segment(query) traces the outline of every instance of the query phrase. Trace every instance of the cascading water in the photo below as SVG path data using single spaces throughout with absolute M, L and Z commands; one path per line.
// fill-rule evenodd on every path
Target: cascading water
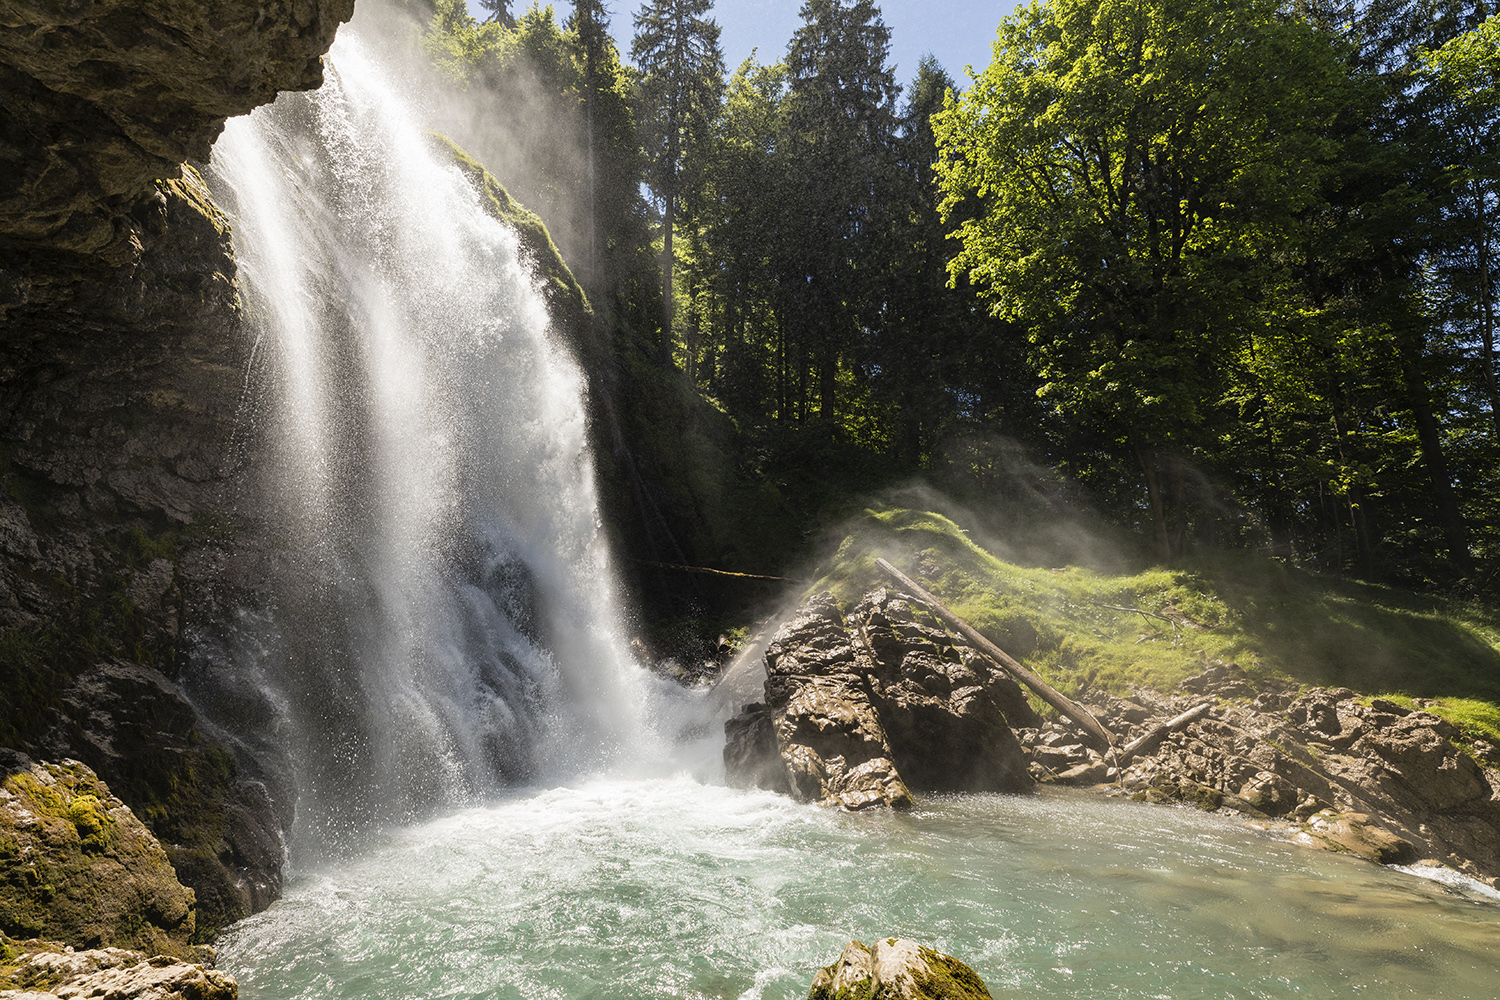
M 470 183 L 416 124 L 378 57 L 346 29 L 330 57 L 326 84 L 313 95 L 292 94 L 227 126 L 211 160 L 216 194 L 235 217 L 235 246 L 248 312 L 260 332 L 256 383 L 267 454 L 257 505 L 277 539 L 272 608 L 248 658 L 284 714 L 299 786 L 299 823 L 312 850 L 336 845 L 346 832 L 413 818 L 436 803 L 465 803 L 518 779 L 573 772 L 641 753 L 641 672 L 622 654 L 607 556 L 600 541 L 579 370 L 553 338 L 545 306 L 511 231 L 485 213 Z

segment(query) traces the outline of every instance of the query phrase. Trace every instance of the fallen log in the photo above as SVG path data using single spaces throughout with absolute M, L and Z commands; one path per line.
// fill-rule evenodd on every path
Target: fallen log
M 1123 767 L 1134 755 L 1153 746 L 1168 733 L 1184 726 L 1202 716 L 1212 707 L 1213 702 L 1205 702 L 1155 727 L 1120 750 L 1116 755 L 1117 766 Z
M 1062 694 L 972 627 L 969 623 L 949 609 L 930 593 L 883 558 L 877 558 L 876 563 L 880 568 L 913 594 L 928 604 L 949 624 L 959 631 L 982 652 L 1024 684 L 1050 705 L 1079 725 L 1101 753 L 1109 753 L 1113 740 L 1112 736 L 1093 715 L 1084 708 Z

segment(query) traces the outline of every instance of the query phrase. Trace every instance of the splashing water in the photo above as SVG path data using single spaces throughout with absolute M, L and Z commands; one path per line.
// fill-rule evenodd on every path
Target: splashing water
M 279 544 L 272 562 L 273 602 L 249 665 L 284 715 L 299 791 L 299 825 L 312 849 L 382 823 L 410 821 L 436 805 L 472 802 L 510 783 L 595 769 L 653 753 L 642 707 L 648 684 L 623 652 L 588 454 L 581 372 L 549 328 L 549 316 L 513 233 L 485 213 L 472 186 L 422 129 L 389 81 L 400 77 L 346 29 L 331 52 L 326 84 L 313 95 L 292 94 L 228 125 L 211 161 L 217 195 L 235 217 L 235 248 L 248 312 L 259 330 L 260 422 L 269 445 L 259 504 Z
M 847 941 L 897 934 L 925 942 L 968 961 L 998 998 L 1318 998 L 1355 996 L 1489 1000 L 1500 985 L 1500 906 L 1364 862 L 1274 841 L 1222 816 L 1053 791 L 1033 797 L 986 795 L 931 799 L 912 814 L 844 814 L 797 804 L 769 793 L 746 793 L 676 778 L 635 781 L 608 779 L 531 793 L 401 831 L 361 858 L 295 878 L 284 902 L 236 927 L 221 943 L 222 964 L 239 978 L 243 998 L 478 997 L 511 1000 L 558 998 L 801 1000 L 817 967 L 831 963 Z

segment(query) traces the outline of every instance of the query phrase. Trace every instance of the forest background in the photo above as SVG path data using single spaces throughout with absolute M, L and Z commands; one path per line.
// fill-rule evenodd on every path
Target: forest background
M 480 110 L 461 138 L 519 201 L 540 214 L 592 301 L 594 340 L 583 353 L 608 407 L 605 454 L 638 525 L 626 547 L 640 587 L 687 611 L 725 598 L 711 577 L 684 584 L 667 565 L 784 574 L 812 535 L 889 489 L 920 480 L 1017 538 L 1041 523 L 1100 523 L 1143 562 L 1170 562 L 1204 550 L 1251 550 L 1313 572 L 1467 595 L 1489 594 L 1500 577 L 1500 396 L 1495 377 L 1495 249 L 1500 171 L 1500 23 L 1494 4 L 1427 1 L 1046 0 L 1019 9 L 1000 24 L 989 67 L 960 82 L 929 56 L 905 82 L 889 69 L 890 32 L 873 0 L 807 0 L 784 54 L 725 67 L 711 0 L 657 0 L 641 4 L 622 52 L 601 0 L 581 0 L 561 23 L 550 7 L 485 0 L 483 22 L 460 0 L 408 0 L 425 24 L 422 46 Z

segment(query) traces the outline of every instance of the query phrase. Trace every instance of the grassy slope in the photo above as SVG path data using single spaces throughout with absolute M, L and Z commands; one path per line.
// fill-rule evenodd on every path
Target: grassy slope
M 1006 562 L 972 541 L 964 530 L 943 515 L 903 509 L 872 510 L 856 522 L 816 586 L 850 602 L 871 585 L 885 582 L 873 559 L 883 554 L 1007 650 L 1070 694 L 1093 689 L 1125 694 L 1134 686 L 1168 690 L 1215 660 L 1237 663 L 1254 677 L 1285 679 L 1301 684 L 1346 686 L 1364 694 L 1436 700 L 1431 708 L 1473 735 L 1500 742 L 1500 615 L 1496 609 L 1371 585 L 1320 578 L 1250 554 L 1222 554 L 1128 575 L 1073 566 L 1053 568 Z M 1180 625 L 1113 608 L 1133 608 L 1178 619 Z

